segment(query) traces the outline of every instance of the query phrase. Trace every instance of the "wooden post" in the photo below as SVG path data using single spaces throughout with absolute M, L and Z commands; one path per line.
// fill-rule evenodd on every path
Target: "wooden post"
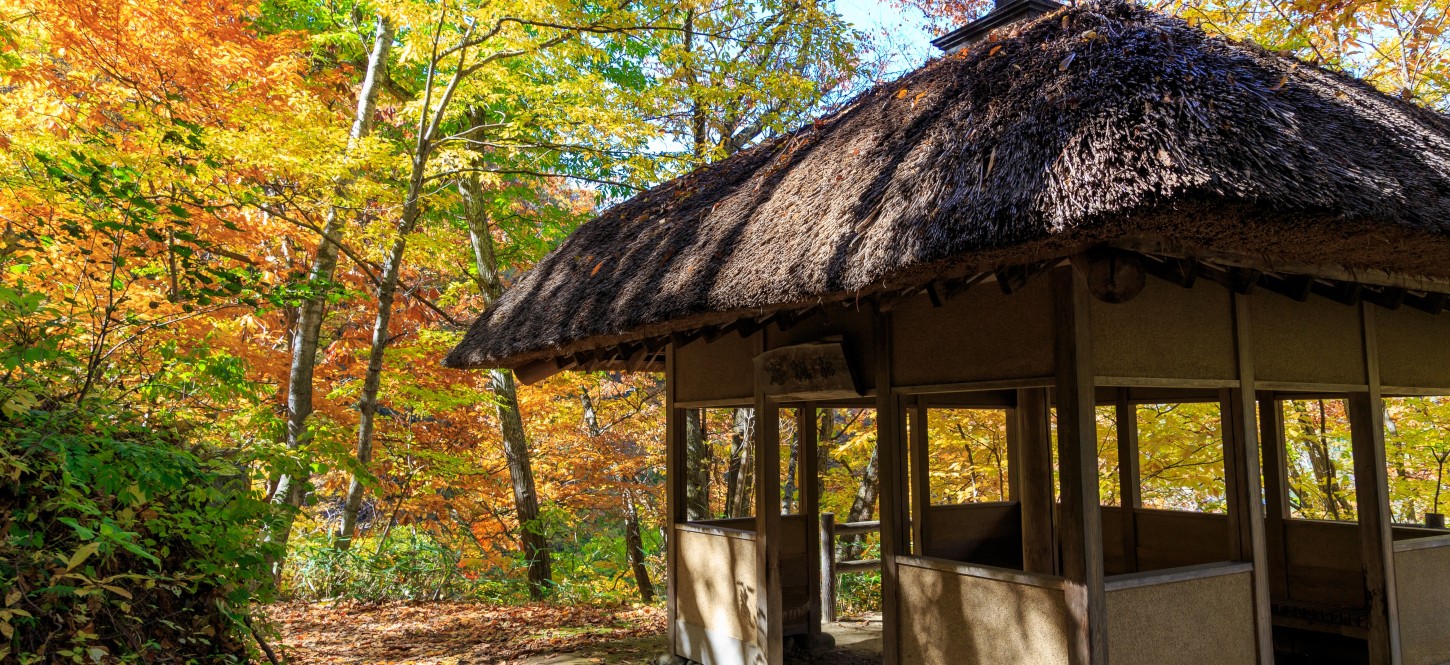
M 1264 500 L 1265 504 L 1265 539 L 1268 573 L 1271 597 L 1288 598 L 1287 570 L 1287 552 L 1285 548 L 1285 521 L 1289 515 L 1286 470 L 1286 448 L 1282 406 L 1273 393 L 1257 392 Z
M 892 391 L 891 315 L 877 310 L 874 317 L 876 418 L 880 491 L 882 598 L 883 632 L 883 665 L 896 665 L 899 661 L 899 642 L 900 617 L 898 599 L 898 576 L 896 556 L 907 552 L 909 514 L 906 486 L 900 400 Z
M 1270 665 L 1274 662 L 1271 602 L 1260 483 L 1259 448 L 1257 436 L 1254 357 L 1247 296 L 1233 292 L 1231 296 L 1239 387 L 1224 391 L 1221 397 L 1221 416 L 1225 448 L 1225 471 L 1230 530 L 1233 541 L 1230 550 L 1237 560 L 1253 563 L 1252 582 L 1258 663 Z
M 1361 303 L 1362 326 L 1367 390 L 1351 394 L 1348 399 L 1362 554 L 1370 620 L 1369 649 L 1371 665 L 1398 665 L 1402 662 L 1395 581 L 1392 533 L 1385 458 L 1383 407 L 1379 373 L 1374 309 L 1367 303 Z
M 779 405 L 764 394 L 762 380 L 757 376 L 755 384 L 755 522 L 757 562 L 756 617 L 756 642 L 762 651 L 766 665 L 784 665 L 784 651 L 781 577 L 780 573 L 781 517 Z
M 921 555 L 925 555 L 924 546 L 926 536 L 926 513 L 931 504 L 928 445 L 928 408 L 918 403 L 910 412 L 909 438 L 910 442 L 909 460 L 911 471 L 908 481 L 911 489 L 911 518 L 912 552 Z
M 667 637 L 670 653 L 676 655 L 683 655 L 677 633 L 677 622 L 678 572 L 680 568 L 676 525 L 687 520 L 686 490 L 687 474 L 685 467 L 687 456 L 683 448 L 686 444 L 685 419 L 675 406 L 677 385 L 676 366 L 676 348 L 673 343 L 666 347 L 665 407 L 666 427 L 666 527 Z
M 798 469 L 801 479 L 801 512 L 804 520 L 807 540 L 819 531 L 820 516 L 819 512 L 820 482 L 818 471 L 818 444 L 816 410 L 814 403 L 805 403 L 797 406 L 796 415 L 799 456 Z M 808 630 L 813 636 L 821 631 L 822 620 L 821 557 L 821 542 L 816 540 L 816 551 L 807 553 Z
M 820 550 L 819 554 L 820 596 L 819 603 L 822 609 L 824 621 L 832 623 L 836 622 L 836 568 L 835 545 L 835 517 L 833 513 L 826 513 L 821 516 L 819 531 Z
M 1141 506 L 1141 488 L 1140 484 L 1137 409 L 1128 399 L 1128 389 L 1121 388 L 1117 391 L 1115 409 L 1120 495 L 1120 508 L 1122 519 L 1122 539 L 1125 572 L 1134 572 L 1138 571 L 1137 548 L 1136 510 Z
M 1055 513 L 1047 389 L 1032 388 L 1017 390 L 1017 404 L 1014 410 L 1018 424 L 1015 430 L 1016 440 L 1009 444 L 1016 448 L 1021 470 L 1015 477 L 1021 482 L 1016 496 L 1021 503 L 1024 571 L 1032 573 L 1056 574 L 1056 545 L 1054 539 L 1054 521 Z
M 1069 613 L 1073 623 L 1070 633 L 1070 664 L 1075 665 L 1106 665 L 1108 654 L 1101 523 L 1098 487 L 1094 383 L 1089 295 L 1081 276 L 1069 265 L 1052 270 L 1054 313 L 1056 382 L 1062 515 L 1060 527 L 1063 575 L 1068 581 L 1067 590 Z

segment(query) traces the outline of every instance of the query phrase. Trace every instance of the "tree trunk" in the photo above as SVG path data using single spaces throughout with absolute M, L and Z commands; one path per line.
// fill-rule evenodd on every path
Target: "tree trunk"
M 618 479 L 622 488 L 621 496 L 625 511 L 624 535 L 626 559 L 635 579 L 636 585 L 644 602 L 653 602 L 654 592 L 645 563 L 646 554 L 644 549 L 638 509 L 633 490 L 625 485 L 626 479 L 622 477 Z M 580 394 L 584 422 L 589 436 L 594 439 L 602 435 L 594 403 L 586 388 Z M 626 452 L 636 454 L 641 452 L 632 444 Z M 636 476 L 631 482 L 638 483 L 640 479 Z
M 314 293 L 299 306 L 291 344 L 292 356 L 288 382 L 286 445 L 292 451 L 300 448 L 308 441 L 307 421 L 313 410 L 313 381 L 318 342 L 326 301 L 326 293 Z M 376 35 L 362 86 L 359 91 L 356 112 L 350 135 L 350 147 L 370 132 L 378 92 L 384 79 L 393 37 L 393 28 L 385 17 L 379 16 L 376 21 Z M 331 280 L 339 254 L 336 242 L 342 230 L 342 217 L 337 207 L 329 210 L 308 280 L 316 287 Z M 300 510 L 306 493 L 307 473 L 301 470 L 279 475 L 272 501 Z M 279 584 L 286 555 L 285 550 L 292 530 L 294 514 L 287 514 L 267 536 L 267 540 L 279 544 L 281 550 L 271 565 L 275 584 Z
M 879 486 L 879 470 L 878 463 L 879 443 L 873 449 L 868 463 L 862 474 L 849 515 L 849 521 L 854 522 L 871 520 L 874 514 Z M 842 560 L 855 560 L 860 557 L 864 548 L 864 538 L 859 535 L 842 539 Z
M 626 509 L 625 534 L 625 545 L 628 559 L 642 600 L 646 603 L 651 603 L 654 599 L 654 591 L 645 562 L 646 555 L 643 544 L 638 508 L 632 491 L 625 492 Z
M 751 451 L 753 440 L 753 409 L 741 408 L 733 410 L 730 456 L 726 474 L 727 498 L 726 507 L 727 517 L 743 517 L 752 515 L 751 495 L 753 474 L 753 466 Z
M 800 447 L 798 437 L 791 441 L 787 458 L 786 477 L 782 485 L 781 510 L 782 514 L 792 514 L 796 512 L 798 486 L 797 479 L 798 455 Z
M 712 454 L 706 439 L 704 425 L 704 409 L 686 409 L 684 413 L 685 421 L 686 467 L 687 471 L 686 492 L 687 519 L 694 521 L 709 519 L 710 514 L 709 484 L 711 471 Z
M 513 373 L 509 370 L 491 370 L 489 387 L 497 399 L 497 414 L 501 427 L 519 525 L 521 550 L 527 563 L 530 596 L 536 600 L 543 599 L 551 582 L 551 562 L 547 540 L 539 522 L 539 508 L 529 450 L 517 397 Z M 478 286 L 488 304 L 495 302 L 503 290 L 498 274 L 497 262 L 481 185 L 476 174 L 461 178 L 459 185 L 463 200 L 464 214 L 474 252 Z

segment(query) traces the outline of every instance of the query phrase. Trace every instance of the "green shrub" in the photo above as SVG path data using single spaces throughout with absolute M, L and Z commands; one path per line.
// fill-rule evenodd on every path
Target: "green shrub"
M 250 494 L 247 478 L 235 462 L 181 447 L 181 435 L 163 428 L 153 429 L 132 416 L 62 408 L 0 414 L 0 600 L 0 662 L 79 662 L 228 663 L 247 661 L 256 642 L 250 632 L 249 608 L 269 580 L 260 531 L 270 507 Z

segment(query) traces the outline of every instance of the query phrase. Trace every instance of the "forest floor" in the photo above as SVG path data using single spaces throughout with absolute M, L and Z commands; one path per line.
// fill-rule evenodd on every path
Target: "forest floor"
M 285 603 L 269 606 L 265 611 L 279 629 L 282 650 L 289 665 L 387 664 L 392 665 L 652 665 L 656 657 L 665 652 L 665 616 L 662 607 L 606 607 L 544 605 L 506 606 L 448 602 L 368 604 L 341 602 L 337 603 Z M 879 620 L 833 624 L 828 628 L 839 647 L 827 653 L 788 659 L 793 663 L 864 665 L 880 663 Z

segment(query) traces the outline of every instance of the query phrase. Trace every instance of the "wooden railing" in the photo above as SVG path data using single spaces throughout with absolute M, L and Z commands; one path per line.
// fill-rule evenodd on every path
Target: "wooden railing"
M 836 539 L 843 537 L 859 536 L 879 532 L 881 527 L 880 521 L 869 521 L 836 523 L 834 513 L 825 513 L 820 516 L 821 604 L 824 622 L 836 622 L 837 579 L 839 575 L 877 571 L 881 570 L 881 560 L 875 559 L 836 561 Z

